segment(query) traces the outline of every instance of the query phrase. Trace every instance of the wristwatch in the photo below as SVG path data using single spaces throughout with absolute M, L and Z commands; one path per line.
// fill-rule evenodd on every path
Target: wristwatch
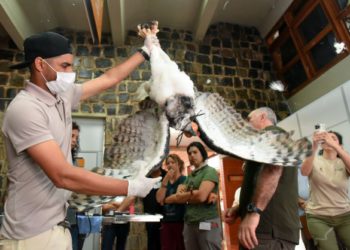
M 258 213 L 260 215 L 262 214 L 262 210 L 256 207 L 257 206 L 253 203 L 249 203 L 247 206 L 247 212 L 250 213 Z

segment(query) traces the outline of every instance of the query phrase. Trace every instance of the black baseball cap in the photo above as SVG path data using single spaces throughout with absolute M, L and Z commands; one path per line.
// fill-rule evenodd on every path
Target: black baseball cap
M 25 39 L 24 44 L 24 53 L 25 61 L 21 63 L 10 66 L 11 69 L 19 69 L 24 68 L 30 65 L 37 57 L 48 58 L 59 56 L 65 54 L 72 54 L 72 50 L 70 45 L 70 41 L 65 37 L 57 33 L 53 32 L 45 32 L 39 34 L 33 35 Z

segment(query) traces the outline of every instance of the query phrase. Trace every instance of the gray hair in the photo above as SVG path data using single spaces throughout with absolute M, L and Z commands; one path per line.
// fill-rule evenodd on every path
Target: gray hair
M 267 115 L 268 120 L 270 120 L 273 124 L 274 125 L 278 124 L 277 123 L 277 118 L 275 113 L 271 108 L 267 107 L 262 107 L 255 110 L 260 113 L 266 113 Z

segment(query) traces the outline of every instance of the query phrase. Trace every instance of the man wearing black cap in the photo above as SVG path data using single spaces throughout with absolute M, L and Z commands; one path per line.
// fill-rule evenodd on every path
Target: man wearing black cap
M 25 62 L 11 67 L 16 68 L 30 67 L 30 77 L 25 88 L 16 96 L 7 109 L 2 126 L 9 164 L 8 176 L 9 182 L 8 195 L 4 208 L 4 217 L 0 233 L 0 249 L 71 249 L 71 241 L 69 230 L 65 230 L 63 222 L 67 208 L 67 201 L 70 196 L 69 190 L 75 192 L 96 195 L 107 195 L 114 196 L 123 195 L 144 197 L 158 180 L 140 176 L 133 180 L 118 180 L 98 175 L 81 168 L 72 167 L 70 145 L 72 126 L 71 110 L 82 100 L 86 99 L 116 85 L 126 77 L 150 55 L 151 47 L 160 45 L 155 36 L 157 28 L 150 30 L 143 29 L 141 32 L 146 36 L 144 48 L 133 55 L 123 63 L 109 70 L 99 77 L 79 85 L 74 85 L 75 75 L 72 68 L 73 56 L 68 39 L 56 33 L 48 32 L 32 36 L 25 40 L 24 44 Z

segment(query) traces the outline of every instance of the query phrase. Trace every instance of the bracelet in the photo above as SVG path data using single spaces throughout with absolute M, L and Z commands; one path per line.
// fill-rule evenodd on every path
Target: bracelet
M 141 48 L 140 48 L 137 50 L 140 54 L 141 52 L 141 54 L 144 58 L 145 60 L 149 61 L 150 60 L 150 56 Z

